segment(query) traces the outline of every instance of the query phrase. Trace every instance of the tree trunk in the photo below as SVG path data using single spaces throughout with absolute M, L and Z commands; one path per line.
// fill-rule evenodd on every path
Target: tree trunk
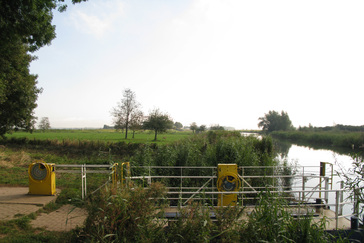
M 155 136 L 154 141 L 157 141 L 157 130 L 155 130 Z
M 127 139 L 128 131 L 128 122 L 126 122 L 125 129 L 125 139 Z
M 132 139 L 133 138 L 134 140 L 134 137 L 135 131 L 133 131 Z

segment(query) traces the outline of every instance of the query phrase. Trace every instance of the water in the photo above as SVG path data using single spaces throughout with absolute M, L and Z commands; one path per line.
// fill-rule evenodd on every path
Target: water
M 307 166 L 320 166 L 320 162 L 327 162 L 333 164 L 334 175 L 343 174 L 349 174 L 352 172 L 354 159 L 348 154 L 340 154 L 331 150 L 325 149 L 313 149 L 313 148 L 284 143 L 279 143 L 279 141 L 275 141 L 277 151 L 278 151 L 277 159 L 281 161 L 286 160 L 288 163 L 288 165 Z M 334 176 L 332 188 L 334 190 L 341 188 L 340 181 L 344 180 L 339 176 Z M 346 215 L 352 213 L 353 209 L 353 204 L 343 206 L 343 214 Z M 329 204 L 335 204 L 336 196 L 334 193 L 329 193 Z M 326 175 L 330 175 L 331 171 L 330 166 L 326 166 Z M 315 182 L 308 182 L 309 186 L 314 186 Z M 348 193 L 344 193 L 344 198 L 346 198 L 350 195 Z M 331 206 L 331 210 L 335 210 L 335 206 Z
M 307 147 L 300 146 L 292 144 L 286 156 L 279 156 L 278 159 L 285 159 L 289 162 L 294 164 L 295 163 L 302 166 L 320 166 L 320 162 L 328 162 L 334 165 L 334 169 L 337 170 L 341 168 L 348 170 L 352 168 L 352 164 L 353 160 L 351 156 L 339 154 L 335 152 L 330 150 L 320 149 L 314 149 Z

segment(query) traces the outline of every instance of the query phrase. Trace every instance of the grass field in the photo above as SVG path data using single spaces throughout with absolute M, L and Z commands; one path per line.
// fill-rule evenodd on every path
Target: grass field
M 192 131 L 182 131 L 170 130 L 168 133 L 158 134 L 157 141 L 154 141 L 154 131 L 140 131 L 136 132 L 134 138 L 131 137 L 133 136 L 132 132 L 128 132 L 128 139 L 125 139 L 125 133 L 117 132 L 113 129 L 89 129 L 61 130 L 53 129 L 45 132 L 39 131 L 35 131 L 31 133 L 19 131 L 11 134 L 7 134 L 5 137 L 9 139 L 14 138 L 26 138 L 30 140 L 36 139 L 37 140 L 56 140 L 60 141 L 67 140 L 74 140 L 101 141 L 116 142 L 139 143 L 167 143 L 179 140 L 187 137 L 193 135 Z

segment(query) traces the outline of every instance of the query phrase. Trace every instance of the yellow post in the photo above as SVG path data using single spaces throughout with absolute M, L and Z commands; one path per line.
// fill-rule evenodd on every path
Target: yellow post
M 124 182 L 126 182 L 126 178 L 130 178 L 131 173 L 130 172 L 130 163 L 128 162 L 123 162 L 121 165 L 121 186 L 124 187 Z M 124 178 L 124 166 L 125 164 L 126 175 Z M 129 185 L 125 183 L 128 187 Z
M 219 192 L 238 192 L 241 184 L 240 180 L 238 175 L 237 164 L 218 164 L 218 171 L 217 188 Z M 236 193 L 232 193 L 230 194 L 218 194 L 218 206 L 236 206 L 237 204 L 237 195 Z

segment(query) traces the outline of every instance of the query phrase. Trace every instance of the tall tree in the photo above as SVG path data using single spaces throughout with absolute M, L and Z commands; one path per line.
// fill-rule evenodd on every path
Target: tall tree
M 278 131 L 284 131 L 293 129 L 293 126 L 287 112 L 281 111 L 281 115 L 276 111 L 270 111 L 262 117 L 259 118 L 260 122 L 258 123 L 258 127 L 261 127 L 263 131 L 267 132 Z
M 27 53 L 27 47 L 18 40 L 11 43 L 3 43 L 0 46 L 0 124 L 0 136 L 4 137 L 5 134 L 10 131 L 19 129 L 32 130 L 35 123 L 34 110 L 37 106 L 36 101 L 40 92 L 41 94 L 41 89 L 36 87 L 37 83 L 37 76 L 29 73 L 29 67 L 30 63 L 33 58 Z
M 35 119 L 33 111 L 36 107 L 36 101 L 41 89 L 36 87 L 37 81 L 37 76 L 29 73 L 29 67 L 30 63 L 34 58 L 27 52 L 33 52 L 46 45 L 50 44 L 55 37 L 55 26 L 51 24 L 53 17 L 52 11 L 58 7 L 59 11 L 63 11 L 67 8 L 63 0 L 0 0 L 0 100 L 0 136 L 4 137 L 6 133 L 20 128 L 30 130 L 34 127 Z M 72 0 L 73 3 L 84 1 L 85 0 Z
M 51 128 L 49 118 L 47 117 L 42 117 L 39 123 L 38 128 L 44 132 L 44 131 L 49 129 Z
M 197 122 L 194 122 L 190 124 L 190 128 L 193 132 L 194 134 L 195 132 L 196 131 L 198 127 L 196 123 Z
M 130 125 L 137 116 L 136 114 L 140 112 L 139 108 L 140 104 L 137 102 L 135 93 L 129 89 L 125 89 L 123 92 L 123 97 L 121 101 L 122 102 L 118 102 L 117 106 L 113 109 L 112 114 L 114 117 L 114 122 L 115 126 L 121 128 L 125 128 L 125 139 L 127 139 L 128 134 L 128 130 L 130 127 Z
M 173 127 L 173 122 L 168 115 L 169 114 L 164 114 L 158 109 L 154 109 L 149 115 L 148 119 L 145 122 L 144 120 L 143 127 L 144 129 L 153 130 L 155 131 L 155 136 L 154 141 L 158 140 L 157 139 L 157 134 L 165 132 Z

